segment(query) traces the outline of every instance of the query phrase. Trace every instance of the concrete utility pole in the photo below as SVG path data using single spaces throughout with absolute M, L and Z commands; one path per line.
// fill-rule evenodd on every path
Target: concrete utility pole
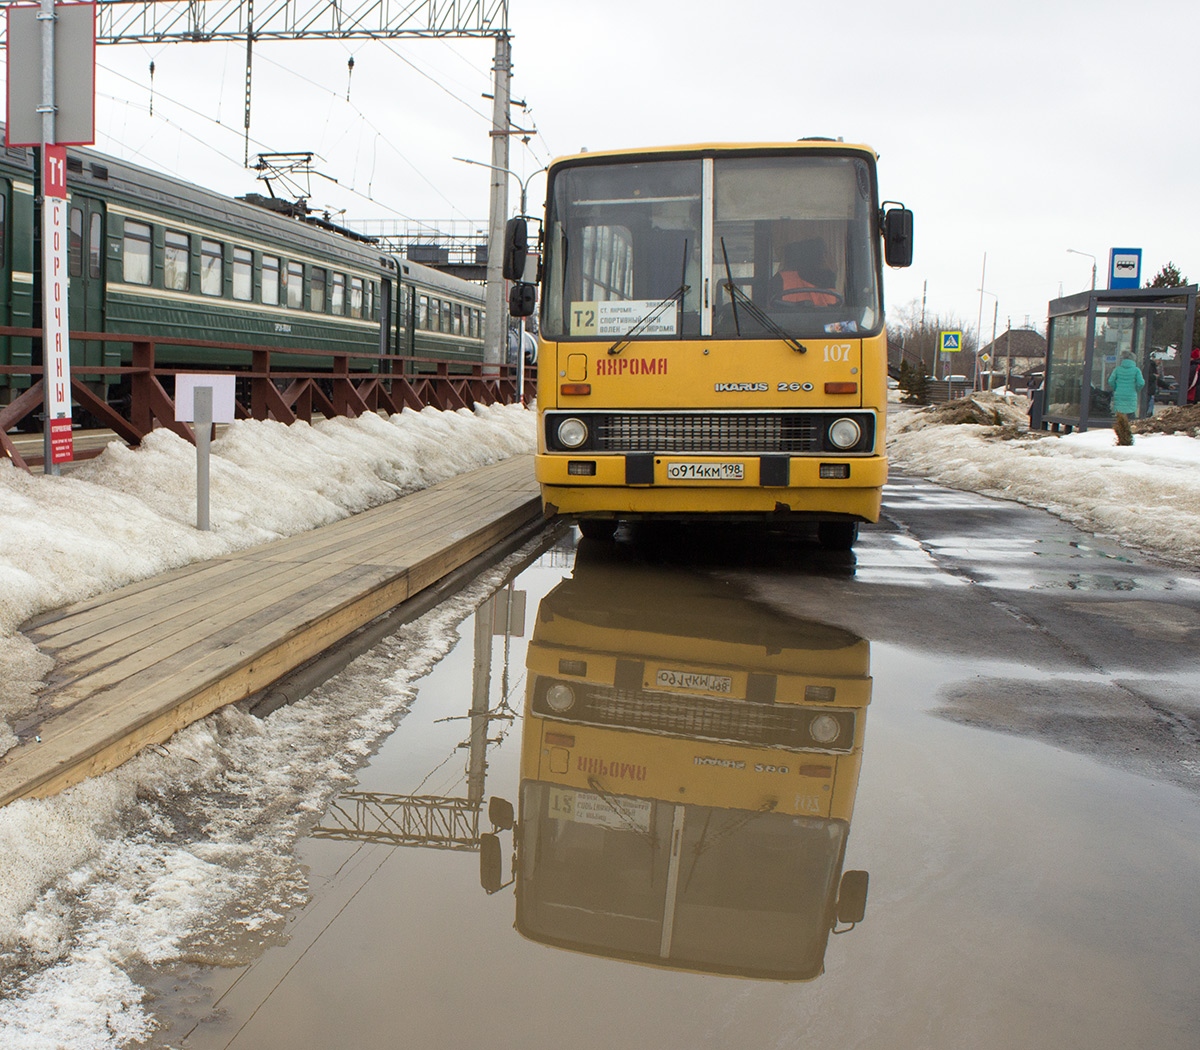
M 507 220 L 507 177 L 509 157 L 509 109 L 511 66 L 511 42 L 507 34 L 499 34 L 495 39 L 492 145 L 490 166 L 492 170 L 489 213 L 489 239 L 485 301 L 484 363 L 498 365 L 503 362 L 508 319 L 502 264 L 505 225 Z

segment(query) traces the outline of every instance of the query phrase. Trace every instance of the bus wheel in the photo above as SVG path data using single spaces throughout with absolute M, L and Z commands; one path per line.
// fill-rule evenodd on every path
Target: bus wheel
M 847 551 L 852 549 L 858 536 L 858 522 L 823 521 L 818 524 L 818 540 L 821 547 L 827 550 Z
M 614 519 L 581 519 L 578 523 L 581 534 L 587 539 L 604 541 L 611 540 L 615 533 L 618 522 Z

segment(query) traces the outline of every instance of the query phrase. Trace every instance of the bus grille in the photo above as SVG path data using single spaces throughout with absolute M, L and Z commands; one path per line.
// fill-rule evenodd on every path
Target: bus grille
M 853 712 L 842 709 L 761 704 L 741 701 L 591 686 L 587 687 L 576 706 L 567 713 L 556 713 L 540 701 L 547 683 L 543 679 L 534 706 L 538 714 L 554 719 L 711 741 L 735 742 L 791 750 L 817 749 L 838 752 L 851 751 L 855 729 Z M 819 744 L 810 735 L 809 726 L 817 715 L 831 715 L 841 727 L 837 739 L 830 745 Z
M 709 453 L 749 454 L 758 453 L 799 453 L 820 451 L 823 433 L 823 417 L 807 413 L 768 413 L 604 414 L 593 417 L 595 452 Z

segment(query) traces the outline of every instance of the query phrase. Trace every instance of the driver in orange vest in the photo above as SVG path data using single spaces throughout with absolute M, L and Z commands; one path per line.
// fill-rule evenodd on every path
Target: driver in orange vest
M 787 244 L 784 249 L 781 267 L 772 280 L 771 302 L 800 303 L 822 306 L 836 305 L 840 297 L 828 290 L 834 282 L 834 274 L 824 263 L 824 243 L 817 238 Z

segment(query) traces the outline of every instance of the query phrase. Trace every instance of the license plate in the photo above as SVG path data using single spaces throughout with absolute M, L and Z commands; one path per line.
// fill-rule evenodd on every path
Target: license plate
M 698 463 L 688 462 L 686 463 L 668 463 L 667 468 L 667 479 L 672 480 L 689 480 L 739 481 L 744 479 L 744 464 L 737 462 Z
M 657 671 L 656 683 L 660 688 L 693 691 L 700 691 L 725 695 L 732 694 L 733 680 L 728 676 L 663 668 Z

